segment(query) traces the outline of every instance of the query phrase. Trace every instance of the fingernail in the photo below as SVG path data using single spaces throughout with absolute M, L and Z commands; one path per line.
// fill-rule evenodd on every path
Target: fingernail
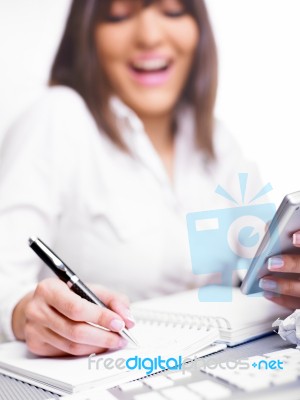
M 284 262 L 282 258 L 280 257 L 270 257 L 268 260 L 268 269 L 271 270 L 276 270 L 282 268 L 284 266 Z
M 125 347 L 128 343 L 128 341 L 126 339 L 122 338 L 119 340 L 119 348 L 121 348 Z
M 299 244 L 300 246 L 300 233 L 294 233 L 293 236 L 293 244 L 298 246 Z
M 119 319 L 113 319 L 110 323 L 110 328 L 111 330 L 119 332 L 119 331 L 125 327 L 125 325 L 124 321 L 123 321 Z
M 116 309 L 114 310 L 124 318 L 127 319 L 133 323 L 135 323 L 134 317 L 133 316 L 129 308 L 120 303 Z
M 277 288 L 277 284 L 276 282 L 269 279 L 267 279 L 261 278 L 259 282 L 259 287 L 265 290 L 273 290 Z

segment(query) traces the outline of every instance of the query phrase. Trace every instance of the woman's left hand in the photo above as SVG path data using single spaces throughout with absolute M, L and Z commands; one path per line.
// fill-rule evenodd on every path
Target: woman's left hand
M 268 275 L 260 279 L 259 285 L 264 291 L 264 295 L 267 299 L 271 300 L 280 305 L 293 309 L 300 308 L 300 252 L 299 255 L 291 255 L 287 254 L 270 257 L 268 261 L 268 267 L 269 271 L 276 272 L 276 276 L 272 275 Z M 298 231 L 293 234 L 293 245 L 300 248 L 300 231 Z M 288 279 L 281 277 L 281 273 L 293 273 L 293 277 Z

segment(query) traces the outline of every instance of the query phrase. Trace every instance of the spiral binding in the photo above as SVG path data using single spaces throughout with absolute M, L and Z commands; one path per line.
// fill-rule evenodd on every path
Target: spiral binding
M 231 329 L 230 323 L 226 318 L 218 316 L 210 316 L 202 315 L 200 316 L 192 314 L 180 313 L 171 313 L 155 310 L 139 309 L 137 308 L 132 310 L 135 318 L 137 321 L 153 325 L 153 324 L 186 328 L 193 329 L 200 329 L 204 327 L 208 328 L 215 327 L 221 329 Z

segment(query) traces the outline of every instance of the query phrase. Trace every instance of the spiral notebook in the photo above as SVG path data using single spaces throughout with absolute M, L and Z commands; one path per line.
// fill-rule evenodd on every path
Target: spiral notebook
M 58 394 L 74 393 L 94 388 L 101 388 L 106 389 L 165 369 L 155 365 L 155 361 L 159 356 L 164 359 L 172 358 L 178 360 L 180 356 L 183 362 L 186 357 L 193 358 L 203 356 L 221 350 L 227 346 L 213 343 L 220 338 L 218 328 L 204 326 L 200 320 L 185 319 L 181 317 L 175 320 L 171 315 L 169 319 L 166 315 L 158 314 L 156 320 L 152 312 L 148 319 L 144 313 L 143 318 L 139 319 L 136 325 L 131 331 L 139 343 L 138 349 L 131 345 L 121 350 L 104 353 L 91 358 L 85 357 L 73 358 L 75 357 L 49 358 L 37 357 L 27 351 L 25 344 L 21 342 L 3 343 L 0 347 L 0 373 L 7 375 Z M 116 360 L 121 358 L 125 360 L 132 359 L 128 369 L 124 364 L 122 369 L 116 367 Z M 145 358 L 153 360 L 153 369 L 149 368 L 149 361 L 147 361 L 147 368 L 143 368 L 142 362 Z M 104 365 L 104 361 L 111 358 L 108 369 Z M 130 369 L 136 364 L 136 369 Z
M 133 309 L 134 315 L 141 320 L 147 320 L 158 321 L 170 323 L 183 323 L 183 325 L 198 326 L 198 327 L 205 326 L 209 328 L 217 328 L 220 333 L 220 339 L 229 346 L 234 346 L 272 332 L 272 323 L 278 318 L 284 319 L 290 314 L 290 310 L 280 306 L 266 299 L 260 294 L 246 296 L 242 294 L 239 288 L 230 288 L 232 292 L 232 297 L 230 301 L 223 301 L 209 302 L 199 301 L 198 294 L 198 289 L 138 302 L 134 304 Z M 202 289 L 207 291 L 207 298 L 212 298 L 209 292 L 213 293 L 227 291 L 229 288 L 219 286 L 209 286 Z

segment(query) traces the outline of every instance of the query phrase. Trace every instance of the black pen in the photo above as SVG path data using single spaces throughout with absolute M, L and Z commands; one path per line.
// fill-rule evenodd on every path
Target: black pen
M 58 277 L 61 280 L 66 283 L 71 290 L 78 295 L 92 303 L 96 304 L 102 307 L 109 309 L 78 277 L 63 261 L 38 238 L 33 239 L 29 237 L 29 245 L 32 249 Z M 121 336 L 132 343 L 137 346 L 137 343 L 130 334 L 126 328 L 124 328 L 118 332 Z

